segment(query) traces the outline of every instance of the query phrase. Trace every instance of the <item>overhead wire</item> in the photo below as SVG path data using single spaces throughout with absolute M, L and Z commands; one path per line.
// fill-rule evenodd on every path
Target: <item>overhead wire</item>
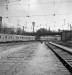
M 51 25 L 53 21 L 55 18 L 56 14 L 60 7 L 63 1 L 64 0 L 61 1 L 55 13 L 55 2 L 56 4 L 55 0 L 54 1 L 54 16 L 51 22 Z
M 61 5 L 63 1 L 64 0 L 61 0 L 61 2 L 58 7 L 55 13 L 55 16 L 57 14 L 58 10 L 59 10 Z M 54 22 L 54 27 L 55 25 L 55 20 Z
M 54 7 L 54 14 L 50 24 L 51 25 L 55 17 L 55 0 L 54 1 L 53 3 Z
M 23 9 L 20 3 L 16 0 L 20 7 Z M 26 15 L 28 14 L 23 10 Z
M 28 15 L 29 17 L 30 7 L 30 0 L 28 0 Z
M 61 2 L 59 2 L 60 3 L 60 5 L 59 5 L 58 9 L 57 9 L 56 14 L 59 9 L 59 7 L 60 7 L 61 3 L 63 3 L 63 0 Z M 18 5 L 20 5 L 21 8 L 23 7 L 21 5 L 23 5 L 18 2 L 17 0 L 16 1 L 18 2 Z M 57 15 L 65 15 L 65 14 L 57 14 Z M 42 15 L 38 15 L 38 16 L 42 16 Z M 50 14 L 45 15 L 46 16 Z M 28 3 L 27 5 L 29 5 Z M 50 15 L 52 15 L 51 13 Z M 57 2 L 54 2 L 57 3 Z M 24 11 L 27 14 L 26 12 Z M 13 2 L 14 2 L 14 1 Z M 67 1 L 68 2 L 68 1 Z M 70 2 L 71 2 L 71 1 Z M 52 3 L 53 3 L 53 2 Z M 31 4 L 30 4 L 31 5 Z M 2 5 L 1 6 L 2 6 Z M 44 16 L 44 15 L 43 15 Z
M 64 0 L 62 0 L 57 9 L 55 13 L 55 15 L 58 11 L 63 1 Z
M 33 15 L 33 16 L 49 16 L 49 15 L 53 15 L 53 14 L 47 14 L 47 15 Z M 63 0 L 62 0 L 56 12 L 59 10 L 59 8 Z M 68 14 L 57 14 L 57 15 L 68 15 Z M 18 2 L 18 5 L 20 5 L 21 8 L 22 8 L 21 4 L 16 0 Z M 57 3 L 55 2 L 55 3 Z M 70 14 L 72 14 L 70 13 Z M 31 4 L 30 5 L 31 5 Z M 29 7 L 28 8 L 29 8 Z M 28 9 L 29 10 L 29 9 Z M 25 11 L 24 11 L 25 12 Z M 27 14 L 27 13 L 26 13 Z M 25 16 L 24 17 L 25 17 Z
M 52 2 L 47 2 L 45 3 L 32 3 L 29 5 L 37 4 L 45 4 L 54 3 Z M 63 1 L 62 3 L 72 3 L 72 1 Z M 23 3 L 20 5 L 27 5 L 29 4 L 23 4 Z M 14 1 L 9 1 L 12 2 L 16 2 L 18 0 Z M 60 3 L 62 2 L 54 2 L 56 3 Z M 6 1 L 2 1 L 0 2 L 5 2 Z M 18 4 L 14 4 L 12 5 L 16 5 Z M 1 3 L 1 4 L 2 4 L 3 3 Z
M 54 3 L 55 2 L 51 1 L 47 1 L 46 3 L 39 3 L 42 4 L 53 3 Z M 63 1 L 63 3 L 67 3 L 70 2 L 71 4 L 72 1 Z M 0 2 L 5 2 L 7 0 L 3 0 L 1 1 Z M 15 1 L 9 1 L 12 2 L 16 2 L 18 0 L 13 0 Z M 61 3 L 62 2 L 58 1 L 56 2 L 55 3 Z M 32 3 L 35 4 L 39 4 L 37 3 Z M 32 2 L 34 2 L 33 0 Z
M 57 15 L 68 15 L 66 14 L 57 14 L 58 11 L 62 3 L 65 3 L 63 2 L 62 2 L 63 0 L 61 2 L 54 2 L 56 3 L 60 3 L 60 4 L 56 12 L 54 13 Z M 52 14 L 49 14 L 45 15 L 32 15 L 35 16 L 45 16 L 54 15 Z M 24 16 L 15 16 L 18 17 L 26 17 Z M 23 4 L 18 3 L 21 7 L 22 8 L 21 4 L 22 5 Z M 52 1 L 51 3 L 53 3 Z M 67 2 L 68 2 L 68 1 L 67 0 Z M 70 2 L 71 2 L 71 1 L 70 0 Z M 43 4 L 43 3 L 42 2 L 42 4 Z M 46 4 L 47 4 L 47 3 L 46 2 Z M 27 5 L 28 5 L 28 4 L 27 3 Z M 27 14 L 27 13 L 26 12 L 26 14 Z

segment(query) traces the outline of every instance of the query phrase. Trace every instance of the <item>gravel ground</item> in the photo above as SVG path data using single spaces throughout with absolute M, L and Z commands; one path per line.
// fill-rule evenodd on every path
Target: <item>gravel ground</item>
M 22 45 L 18 47 L 13 49 L 14 50 L 9 51 L 11 50 L 7 50 L 6 53 L 2 54 L 3 57 L 4 58 L 0 59 L 0 75 L 9 75 L 14 74 L 14 71 L 16 71 L 15 68 L 22 63 L 20 62 L 23 61 L 29 54 L 30 53 L 34 50 L 36 46 L 34 46 L 38 44 L 32 43 L 34 44 L 25 45 L 27 46 Z M 5 55 L 4 56 L 4 54 L 5 54 Z
M 18 47 L 13 49 L 13 51 L 12 49 L 10 53 L 10 51 L 5 54 L 9 54 L 5 56 L 1 59 L 0 60 L 0 75 L 71 75 L 67 70 L 58 59 L 50 49 L 43 43 L 31 43 L 33 44 L 25 45 L 27 46 L 22 45 Z
M 13 48 L 18 47 L 20 45 L 26 45 L 34 42 L 14 42 L 12 43 L 4 43 L 0 44 L 0 52 Z

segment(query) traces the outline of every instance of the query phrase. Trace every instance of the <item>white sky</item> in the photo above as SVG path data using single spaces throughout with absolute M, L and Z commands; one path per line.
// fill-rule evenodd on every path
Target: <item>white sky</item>
M 19 25 L 22 29 L 22 26 L 25 26 L 26 29 L 24 30 L 31 31 L 32 31 L 32 22 L 34 21 L 36 23 L 35 26 L 35 30 L 39 29 L 41 27 L 47 28 L 48 29 L 50 25 L 50 29 L 52 30 L 65 29 L 69 29 L 68 23 L 72 24 L 72 0 L 7 0 L 9 2 L 8 5 L 8 11 L 6 11 L 6 4 L 7 6 L 6 0 L 1 0 L 0 1 L 0 16 L 4 17 L 3 18 L 3 22 L 7 23 L 9 27 L 10 26 L 18 27 L 18 22 L 19 24 Z M 31 17 L 25 17 L 29 15 Z M 8 15 L 8 19 L 6 18 Z M 55 17 L 54 15 L 55 13 Z M 65 18 L 65 22 L 64 21 Z M 63 24 L 65 23 L 65 25 Z M 26 25 L 27 23 L 27 27 Z

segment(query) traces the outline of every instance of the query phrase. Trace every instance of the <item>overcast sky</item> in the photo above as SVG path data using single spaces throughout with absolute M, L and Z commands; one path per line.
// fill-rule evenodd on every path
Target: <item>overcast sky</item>
M 48 29 L 50 27 L 51 30 L 65 29 L 69 29 L 69 25 L 68 23 L 72 24 L 72 0 L 0 0 L 0 16 L 4 17 L 3 18 L 3 22 L 7 23 L 9 27 L 10 26 L 14 26 L 16 27 L 20 26 L 22 29 L 22 26 L 26 26 L 25 27 L 27 31 L 32 31 L 32 22 L 33 22 L 37 23 L 35 25 L 35 30 L 39 29 L 40 27 L 44 28 L 43 27 Z M 7 4 L 8 6 L 8 10 L 6 10 Z M 31 17 L 26 17 L 29 16 Z M 18 24 L 19 22 L 19 26 Z M 9 18 L 6 18 L 7 17 Z

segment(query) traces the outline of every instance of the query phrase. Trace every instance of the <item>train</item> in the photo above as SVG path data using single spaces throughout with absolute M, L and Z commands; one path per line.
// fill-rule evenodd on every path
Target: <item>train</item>
M 0 33 L 0 42 L 13 42 L 26 41 L 35 41 L 36 39 L 35 40 L 36 36 L 34 36 L 28 35 L 30 36 L 26 35 L 20 35 L 10 34 L 6 34 Z M 61 36 L 44 36 L 40 37 L 40 40 L 44 41 L 53 40 L 61 40 L 60 37 Z
M 39 39 L 45 41 L 51 41 L 49 40 L 53 41 L 51 40 L 56 40 L 60 41 L 61 39 L 61 37 L 56 35 L 57 36 L 43 36 Z
M 9 34 L 4 34 L 0 33 L 0 42 L 11 42 L 24 41 L 34 41 L 35 40 L 35 36 L 31 36 L 21 35 Z

